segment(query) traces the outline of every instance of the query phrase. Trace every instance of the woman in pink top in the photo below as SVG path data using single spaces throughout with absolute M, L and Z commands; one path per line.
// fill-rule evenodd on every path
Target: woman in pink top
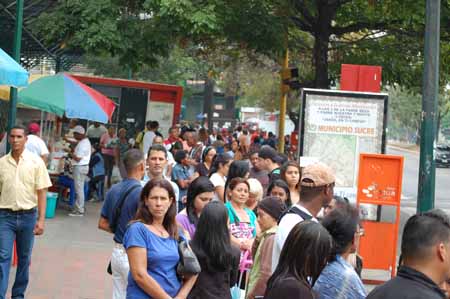
M 115 149 L 117 141 L 117 137 L 115 133 L 115 129 L 112 125 L 108 127 L 108 132 L 103 134 L 100 139 L 101 152 L 103 156 L 105 167 L 105 174 L 107 177 L 107 183 L 106 188 L 109 188 L 111 185 L 111 180 L 112 172 L 114 165 Z

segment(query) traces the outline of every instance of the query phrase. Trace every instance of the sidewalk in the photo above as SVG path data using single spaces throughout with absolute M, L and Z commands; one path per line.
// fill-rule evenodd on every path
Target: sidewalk
M 98 229 L 97 225 L 102 203 L 87 203 L 86 207 L 87 211 L 84 217 L 68 217 L 68 211 L 58 208 L 55 218 L 46 220 L 44 235 L 35 239 L 33 254 L 30 269 L 30 280 L 26 294 L 26 299 L 110 299 L 112 295 L 112 283 L 111 276 L 105 272 L 112 252 L 112 235 Z M 10 274 L 9 289 L 11 289 L 15 275 L 15 267 L 13 267 Z M 6 296 L 10 299 L 10 290 Z

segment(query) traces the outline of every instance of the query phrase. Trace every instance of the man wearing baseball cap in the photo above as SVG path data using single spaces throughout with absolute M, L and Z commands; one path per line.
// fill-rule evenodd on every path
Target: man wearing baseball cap
M 84 216 L 84 205 L 85 203 L 84 186 L 87 176 L 89 169 L 89 163 L 92 150 L 90 141 L 85 135 L 85 130 L 81 125 L 76 125 L 73 130 L 74 137 L 78 142 L 71 156 L 72 156 L 73 176 L 75 188 L 76 198 L 74 209 L 68 216 Z
M 45 143 L 39 136 L 40 130 L 40 126 L 36 123 L 34 122 L 29 124 L 28 129 L 27 141 L 25 145 L 25 148 L 29 151 L 41 157 L 47 165 L 47 163 L 49 153 L 48 149 Z
M 275 243 L 273 248 L 272 261 L 272 271 L 274 271 L 277 266 L 280 254 L 285 241 L 292 228 L 297 224 L 305 220 L 317 221 L 316 217 L 322 208 L 327 206 L 333 198 L 333 193 L 335 181 L 335 177 L 333 172 L 327 165 L 320 163 L 316 163 L 306 166 L 303 170 L 301 176 L 301 182 L 300 201 L 291 207 L 286 214 L 281 217 L 275 239 Z

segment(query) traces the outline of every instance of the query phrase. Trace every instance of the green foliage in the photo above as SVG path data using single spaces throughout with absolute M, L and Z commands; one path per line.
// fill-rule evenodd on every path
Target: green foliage
M 413 93 L 400 87 L 394 87 L 389 89 L 388 124 L 388 137 L 391 138 L 403 141 L 413 141 L 412 138 L 418 131 L 420 126 L 421 100 L 421 96 Z
M 226 91 L 240 95 L 240 105 L 254 104 L 272 110 L 278 106 L 279 90 L 278 84 L 279 59 L 287 44 L 291 53 L 291 66 L 299 66 L 301 81 L 309 87 L 325 87 L 339 80 L 341 63 L 381 65 L 383 69 L 383 83 L 390 86 L 399 85 L 409 90 L 412 94 L 419 93 L 422 84 L 425 1 L 405 0 L 374 1 L 368 0 L 296 0 L 208 0 L 60 0 L 57 8 L 41 16 L 35 27 L 36 32 L 47 44 L 73 48 L 92 54 L 96 57 L 111 56 L 125 69 L 131 66 L 136 77 L 148 80 L 172 82 L 191 76 L 191 71 L 204 78 L 209 71 L 213 71 L 215 77 Z M 450 81 L 450 0 L 442 0 L 442 34 L 440 71 L 441 89 Z M 287 108 L 292 110 L 299 104 L 294 93 Z M 182 51 L 184 57 L 177 56 L 176 51 Z M 117 74 L 124 74 L 119 69 Z

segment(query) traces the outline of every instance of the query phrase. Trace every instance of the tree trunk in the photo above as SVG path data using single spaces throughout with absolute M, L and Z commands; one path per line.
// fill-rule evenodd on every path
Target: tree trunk
M 336 7 L 333 5 L 329 5 L 323 2 L 325 1 L 317 1 L 318 16 L 316 25 L 314 27 L 314 34 L 315 40 L 313 52 L 313 55 L 315 67 L 315 87 L 320 88 L 329 89 L 330 81 L 328 75 L 328 49 L 331 32 L 331 22 L 334 17 L 336 12 Z
M 215 82 L 209 75 L 205 82 L 204 91 L 204 98 L 203 113 L 206 113 L 207 117 L 207 125 L 209 130 L 212 130 L 213 125 L 213 110 L 214 88 Z

